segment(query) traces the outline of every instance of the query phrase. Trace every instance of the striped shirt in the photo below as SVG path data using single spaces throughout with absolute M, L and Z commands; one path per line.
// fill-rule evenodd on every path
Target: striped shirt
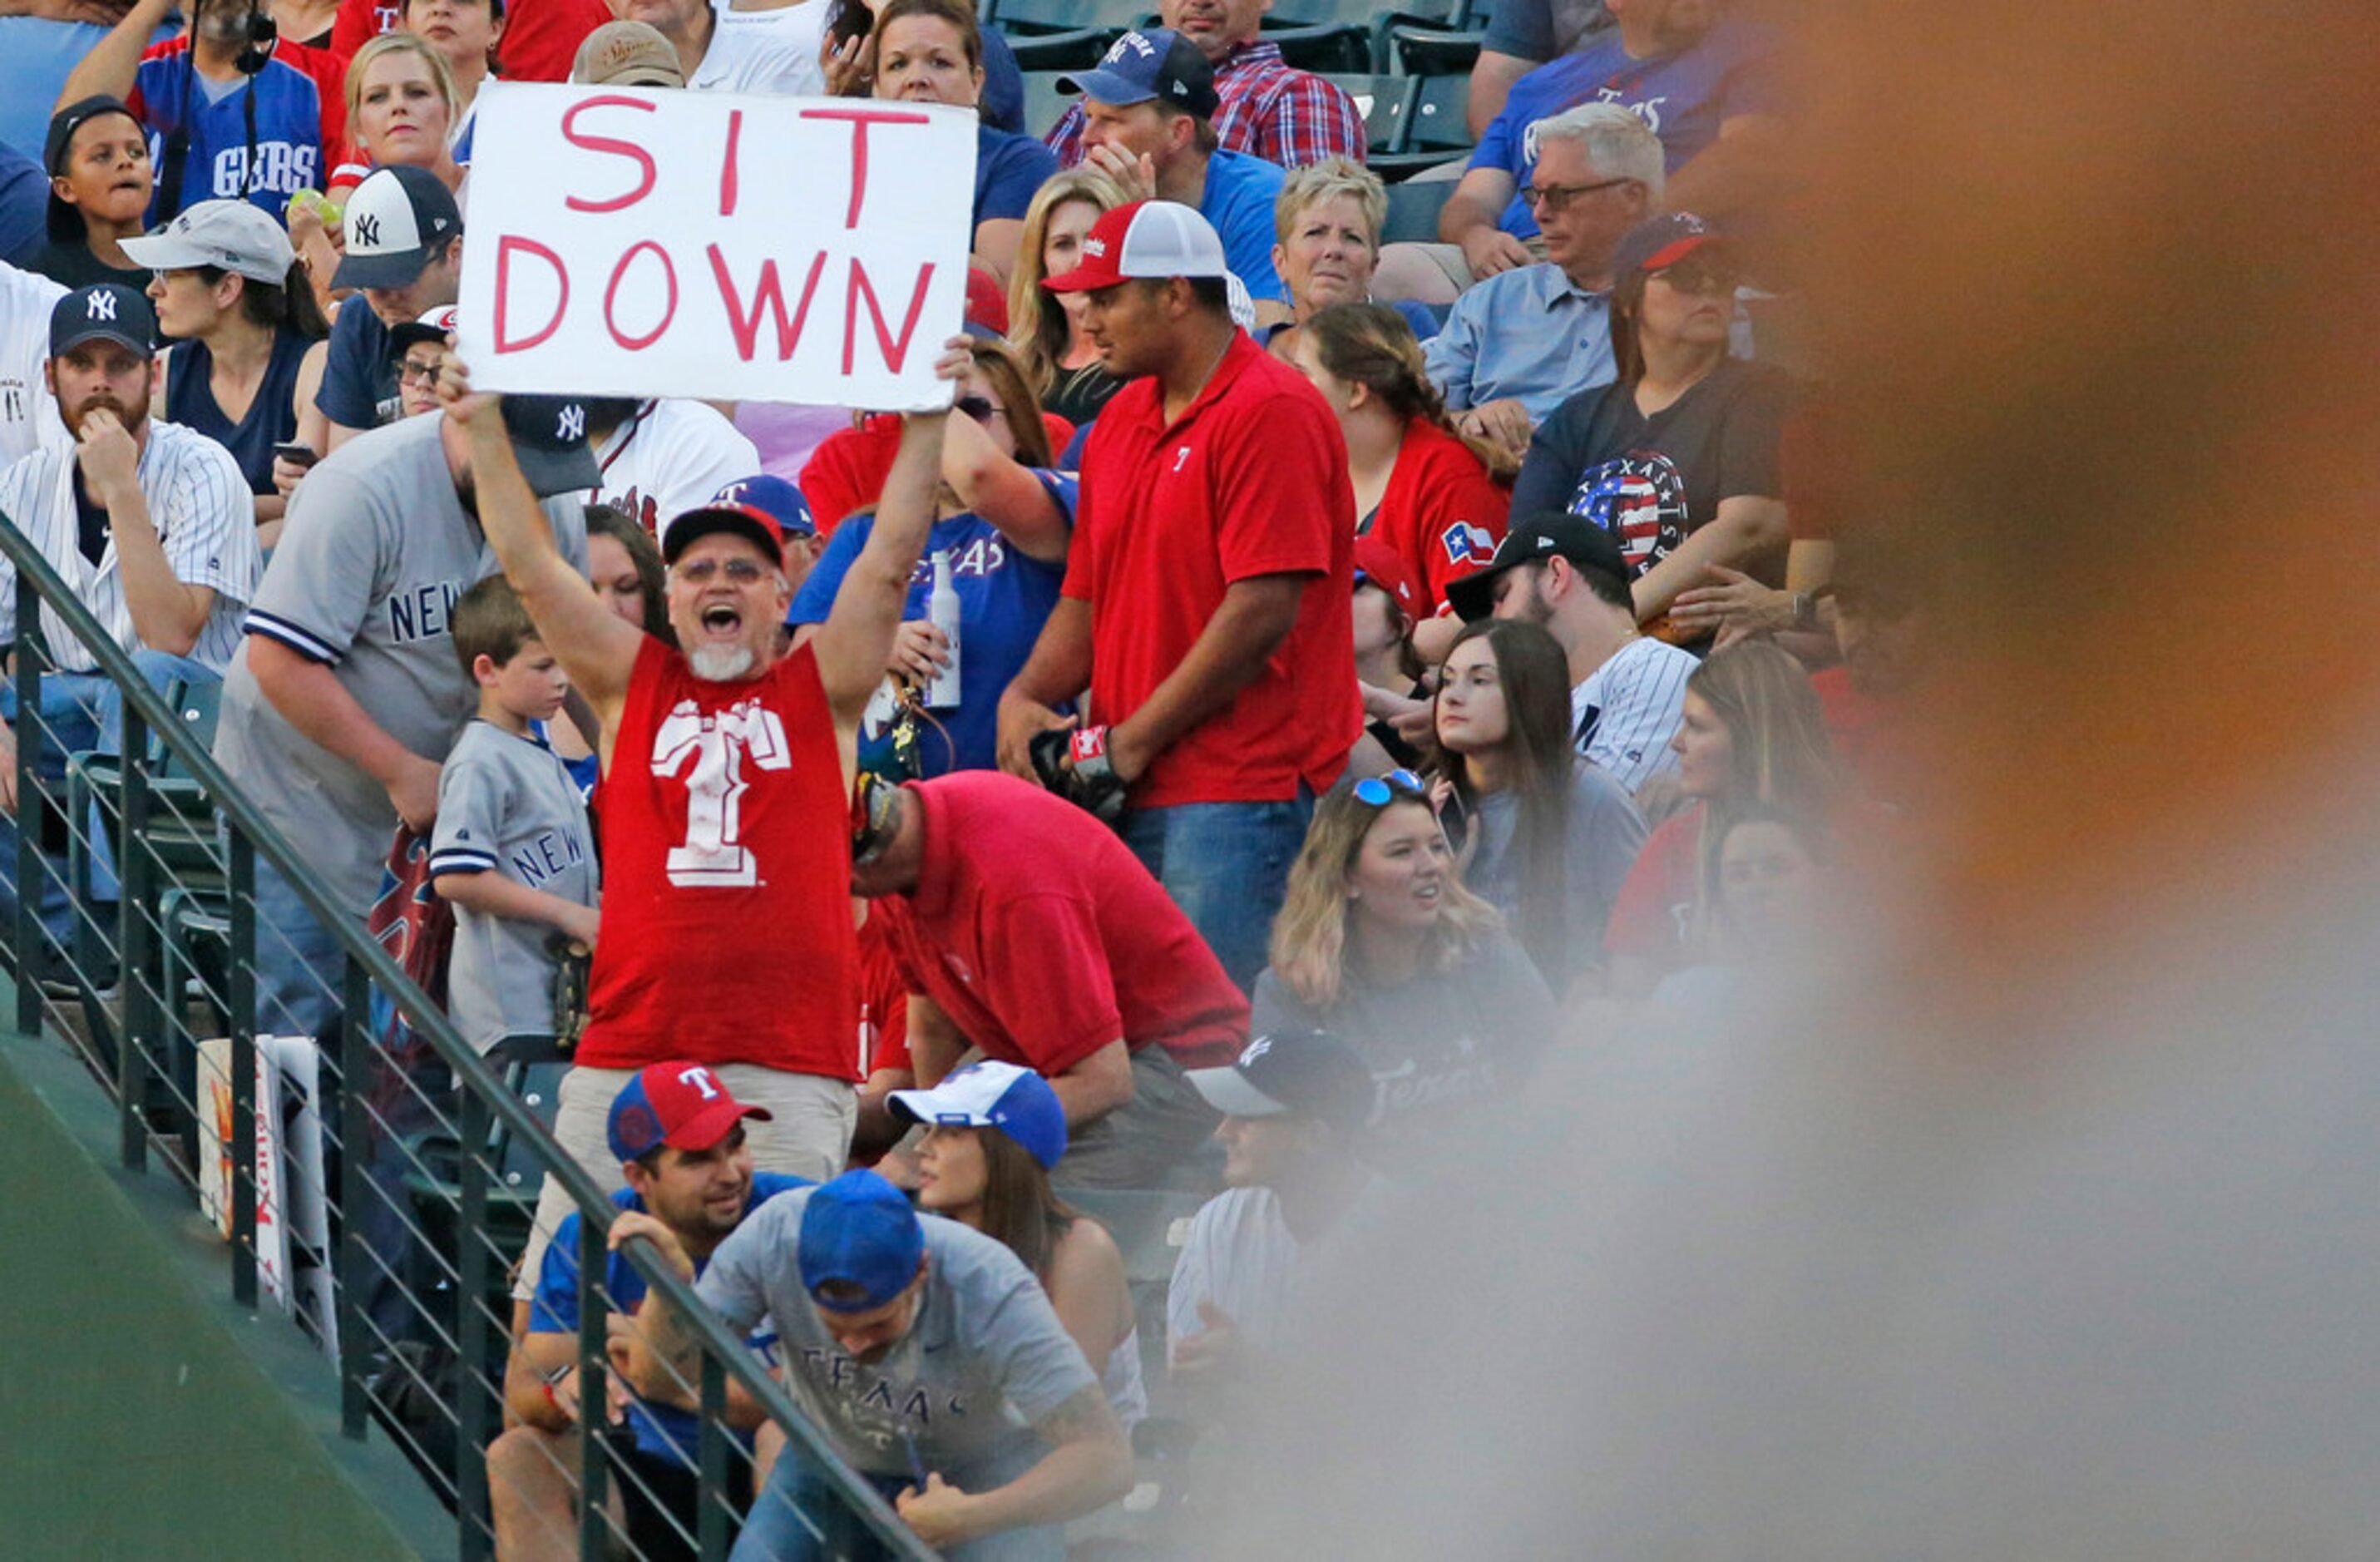
M 1237 45 L 1214 73 L 1214 86 L 1220 103 L 1213 124 L 1222 147 L 1292 169 L 1335 156 L 1364 163 L 1367 151 L 1363 115 L 1347 92 L 1321 76 L 1287 66 L 1276 43 L 1257 42 Z M 1063 167 L 1074 167 L 1083 161 L 1084 110 L 1079 103 L 1071 106 L 1045 140 Z
M 1641 637 L 1630 640 L 1572 689 L 1572 725 L 1579 752 L 1614 776 L 1633 795 L 1650 778 L 1675 766 L 1677 757 L 1669 745 L 1680 724 L 1687 679 L 1700 664 L 1693 654 L 1658 640 Z
M 235 458 L 217 443 L 181 426 L 151 419 L 137 466 L 138 481 L 169 567 L 180 582 L 212 590 L 216 597 L 189 656 L 221 672 L 241 641 L 241 623 L 262 570 L 250 492 Z M 64 442 L 39 447 L 0 473 L 0 512 L 13 519 L 126 652 L 150 649 L 139 638 L 124 594 L 115 537 L 111 534 L 95 566 L 81 551 L 75 494 L 76 447 Z M 44 607 L 43 628 L 55 663 L 64 672 L 91 672 L 98 666 L 92 653 L 71 635 L 54 610 Z M 0 637 L 16 638 L 14 568 L 0 561 Z

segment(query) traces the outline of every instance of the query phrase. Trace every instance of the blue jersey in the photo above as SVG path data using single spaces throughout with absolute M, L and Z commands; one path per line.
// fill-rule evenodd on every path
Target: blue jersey
M 128 104 L 147 128 L 158 186 L 148 218 L 153 227 L 176 214 L 160 209 L 172 176 L 165 156 L 178 131 L 188 132 L 176 210 L 210 199 L 247 199 L 279 220 L 292 193 L 322 184 L 325 147 L 335 142 L 344 129 L 344 104 L 335 58 L 300 45 L 285 44 L 252 80 L 237 83 L 218 97 L 191 67 L 186 42 L 177 40 L 151 52 L 140 64 Z
M 1009 133 L 986 123 L 978 126 L 978 146 L 972 220 L 976 226 L 993 219 L 1022 219 L 1040 185 L 1060 171 L 1056 156 L 1036 138 Z
M 1228 266 L 1241 279 L 1253 299 L 1288 302 L 1288 294 L 1275 270 L 1271 253 L 1277 241 L 1276 203 L 1286 176 L 1280 166 L 1257 157 L 1220 150 L 1209 157 L 1200 211 L 1221 238 Z
M 996 718 L 1000 694 L 1022 669 L 1060 594 L 1065 566 L 1026 557 L 988 521 L 969 512 L 937 522 L 911 582 L 904 618 L 926 618 L 935 554 L 949 553 L 960 610 L 962 702 L 956 709 L 931 712 L 949 738 L 926 726 L 920 735 L 919 756 L 925 776 L 997 767 Z M 841 583 L 872 531 L 872 513 L 845 519 L 796 594 L 787 616 L 792 626 L 824 623 Z M 1067 473 L 1036 471 L 1071 522 L 1075 504 L 1076 480 Z M 863 735 L 861 763 L 868 768 L 891 774 L 888 736 Z
M 530 1334 L 577 1334 L 579 1327 L 578 1298 L 580 1216 L 575 1210 L 560 1223 L 543 1258 L 528 1325 Z M 626 1414 L 638 1450 L 665 1458 L 693 1460 L 698 1446 L 699 1422 L 695 1414 L 670 1406 L 636 1400 Z M 645 1280 L 621 1255 L 611 1254 L 603 1283 L 614 1312 L 631 1312 L 646 1295 Z M 769 1172 L 754 1172 L 746 1215 L 778 1194 L 812 1185 L 808 1179 Z M 772 1371 L 777 1365 L 777 1339 L 765 1323 L 747 1338 L 751 1348 Z M 643 1213 L 645 1206 L 634 1191 L 624 1188 L 612 1194 L 613 1202 L 623 1211 Z M 707 1264 L 706 1260 L 697 1263 L 698 1278 Z

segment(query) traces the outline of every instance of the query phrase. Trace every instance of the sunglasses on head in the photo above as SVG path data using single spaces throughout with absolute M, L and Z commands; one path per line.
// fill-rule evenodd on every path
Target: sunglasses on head
M 1355 783 L 1352 792 L 1358 801 L 1372 808 L 1382 808 L 1396 800 L 1427 800 L 1427 789 L 1421 778 L 1410 769 L 1400 768 L 1384 776 L 1365 777 Z

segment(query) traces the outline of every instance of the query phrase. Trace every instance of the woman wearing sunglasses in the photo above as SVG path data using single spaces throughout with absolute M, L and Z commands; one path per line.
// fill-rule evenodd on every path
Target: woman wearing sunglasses
M 1055 470 L 1051 435 L 1014 350 L 996 339 L 970 337 L 941 359 L 937 372 L 959 383 L 954 415 L 947 421 L 939 516 L 911 592 L 887 673 L 903 689 L 922 693 L 953 657 L 948 637 L 929 619 L 937 560 L 946 571 L 957 597 L 959 701 L 953 707 L 925 709 L 929 720 L 906 721 L 902 752 L 892 751 L 893 723 L 871 721 L 863 730 L 862 766 L 888 775 L 933 776 L 954 770 L 996 768 L 996 715 L 1000 694 L 1024 665 L 1059 595 L 1071 533 L 1076 480 Z M 872 506 L 843 519 L 795 595 L 788 617 L 798 645 L 826 621 L 840 586 L 873 529 Z
M 1548 1031 L 1554 1014 L 1548 988 L 1493 907 L 1463 887 L 1455 858 L 1419 775 L 1401 771 L 1341 784 L 1320 799 L 1270 936 L 1270 962 L 1254 989 L 1252 1029 L 1257 1035 L 1296 1030 L 1327 1030 L 1355 1048 L 1376 1075 L 1378 1117 L 1383 1127 L 1509 1090 Z
M 1788 532 L 1779 452 L 1791 386 L 1781 371 L 1729 356 L 1740 266 L 1735 244 L 1690 214 L 1670 214 L 1637 226 L 1623 238 L 1615 254 L 1610 330 L 1618 379 L 1565 401 L 1537 430 L 1513 487 L 1512 514 L 1562 508 L 1591 519 L 1609 531 L 1637 576 L 1633 590 L 1638 620 L 1677 641 L 1707 639 L 1717 621 L 1668 624 L 1665 616 L 1681 592 L 1719 580 L 1710 567 L 1749 573 L 1768 586 L 1781 585 Z
M 1570 996 L 1597 976 L 1601 931 L 1646 838 L 1646 824 L 1624 787 L 1601 768 L 1579 757 L 1572 748 L 1567 660 L 1549 632 L 1531 623 L 1489 619 L 1466 625 L 1443 663 L 1435 707 L 1435 732 L 1450 820 L 1463 833 L 1471 888 L 1505 915 L 1552 992 Z

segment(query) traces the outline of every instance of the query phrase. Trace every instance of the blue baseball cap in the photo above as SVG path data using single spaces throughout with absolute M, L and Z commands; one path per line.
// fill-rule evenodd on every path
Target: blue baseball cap
M 797 1241 L 797 1263 L 803 1286 L 817 1304 L 830 1312 L 851 1313 L 872 1310 L 894 1300 L 916 1280 L 926 1247 L 923 1228 L 906 1196 L 878 1174 L 865 1169 L 846 1172 L 808 1193 Z M 820 1294 L 823 1287 L 838 1285 L 856 1288 L 857 1300 L 845 1296 L 831 1301 Z
M 799 487 L 784 478 L 765 473 L 728 482 L 708 501 L 711 506 L 747 506 L 760 509 L 774 518 L 783 537 L 813 537 L 818 532 L 810 508 Z
M 1061 92 L 1082 93 L 1110 107 L 1125 107 L 1160 99 L 1201 119 L 1212 119 L 1220 106 L 1211 63 L 1196 45 L 1172 29 L 1160 29 L 1124 32 L 1093 70 L 1060 76 L 1056 83 Z
M 1018 1143 L 1047 1171 L 1065 1153 L 1068 1139 L 1063 1110 L 1051 1087 L 1037 1072 L 1002 1061 L 983 1061 L 954 1071 L 931 1090 L 895 1091 L 887 1099 L 892 1117 L 926 1124 L 996 1129 Z

